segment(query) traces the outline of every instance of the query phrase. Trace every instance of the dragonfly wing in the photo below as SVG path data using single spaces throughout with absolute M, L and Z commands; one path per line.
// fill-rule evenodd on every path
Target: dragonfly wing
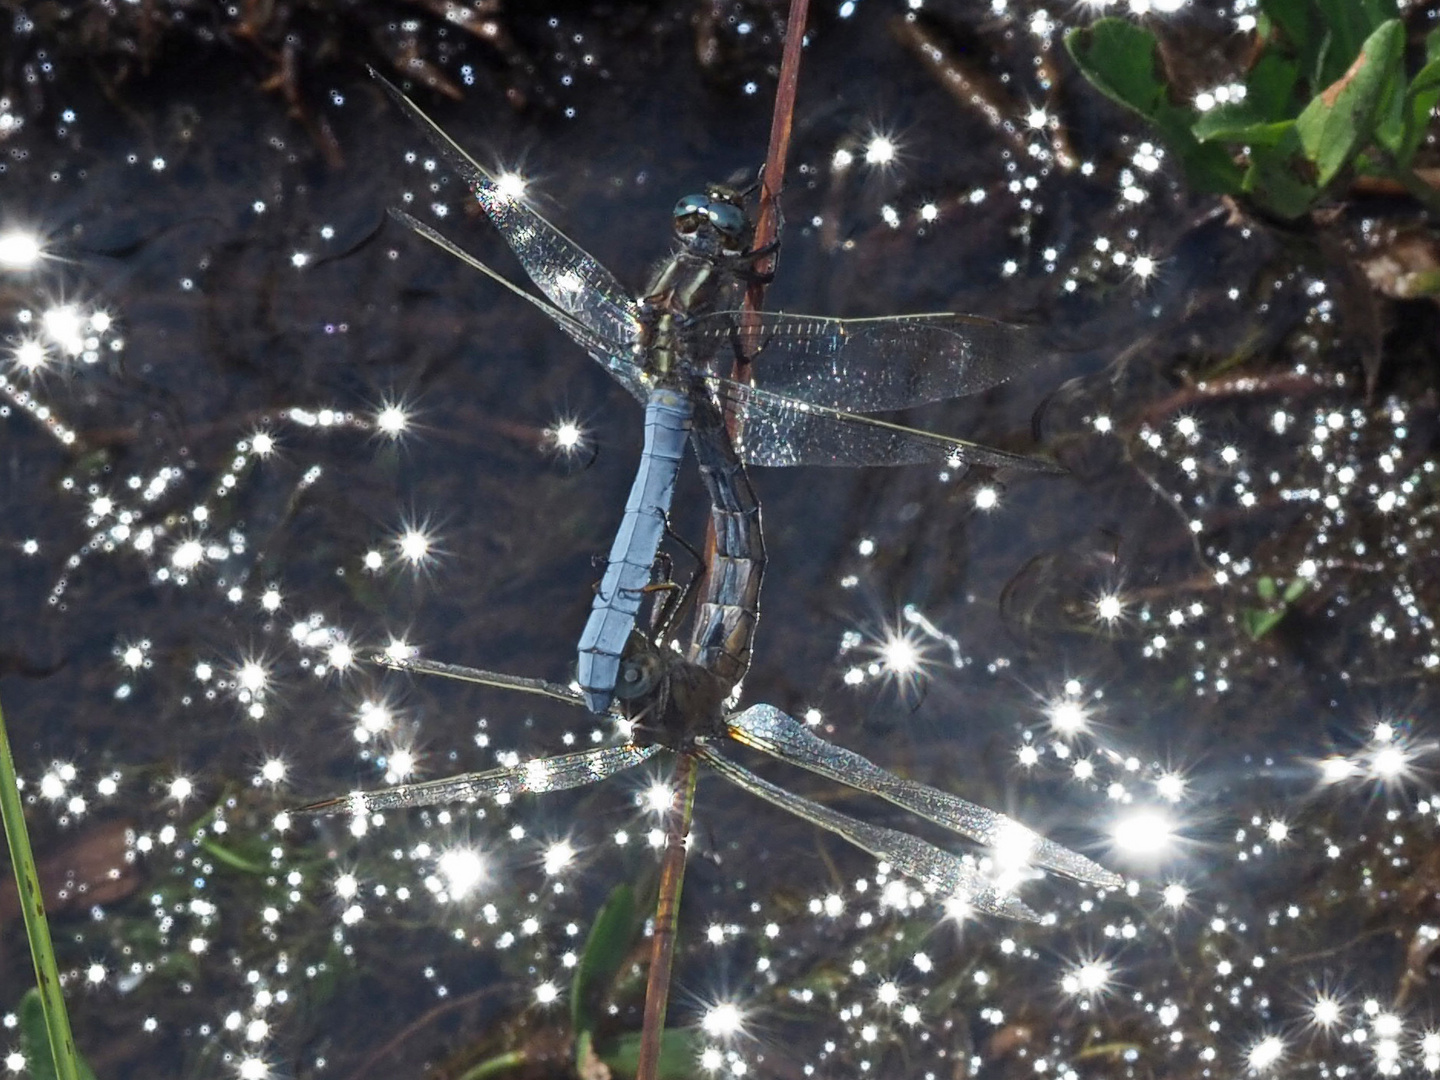
M 391 215 L 418 234 L 474 269 L 486 275 L 543 312 L 581 346 L 633 395 L 643 401 L 648 396 L 648 390 L 641 377 L 641 368 L 632 360 L 633 344 L 608 338 L 571 314 L 521 289 L 496 271 L 465 251 L 438 231 L 402 210 L 391 208 Z
M 464 180 L 491 221 L 514 252 L 535 285 L 552 303 L 606 340 L 632 342 L 640 332 L 639 308 L 628 290 L 592 256 L 524 202 L 520 194 L 507 191 L 490 172 L 477 163 L 408 98 L 372 69 L 372 74 L 450 166 Z
M 1036 833 L 1007 816 L 941 790 L 896 776 L 860 755 L 817 737 L 798 721 L 771 705 L 757 705 L 727 719 L 730 737 L 767 754 L 859 790 L 869 792 L 1002 853 L 1004 862 L 1036 865 L 1094 885 L 1118 888 L 1124 880 L 1099 864 Z
M 741 426 L 736 450 L 747 464 L 778 466 L 811 465 L 852 466 L 885 466 L 934 463 L 958 467 L 975 464 L 999 468 L 1057 473 L 1065 471 L 1049 461 L 999 450 L 967 441 L 811 403 L 713 376 L 706 381 L 721 405 L 733 408 Z
M 525 793 L 537 793 L 585 786 L 634 767 L 658 752 L 658 746 L 639 747 L 628 744 L 536 759 L 514 766 L 349 795 L 300 807 L 299 812 L 331 812 L 346 810 L 356 813 L 470 801 L 484 797 L 494 799 Z
M 702 746 L 698 754 L 706 764 L 735 785 L 803 819 L 832 832 L 894 867 L 901 873 L 947 899 L 957 898 L 977 909 L 993 914 L 1026 921 L 1040 922 L 1038 914 L 1014 894 L 1002 891 L 970 861 L 909 834 L 861 821 L 772 784 L 718 753 L 713 747 Z
M 842 319 L 795 314 L 725 311 L 699 317 L 687 329 L 696 356 L 716 356 L 726 363 L 739 353 L 754 363 L 756 379 L 764 389 L 814 404 L 864 413 L 901 409 L 978 392 L 1037 365 L 1051 353 L 1042 328 L 1004 323 L 980 316 L 945 313 L 862 319 Z

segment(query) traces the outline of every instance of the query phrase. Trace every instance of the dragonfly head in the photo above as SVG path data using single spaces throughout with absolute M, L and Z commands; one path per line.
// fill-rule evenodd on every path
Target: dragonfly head
M 636 701 L 653 693 L 659 685 L 665 673 L 665 662 L 654 650 L 630 650 L 621 663 L 614 693 L 616 698 L 624 702 Z
M 633 725 L 631 738 L 640 746 L 658 744 L 680 752 L 687 750 L 697 738 L 718 737 L 726 731 L 723 704 L 730 686 L 710 671 L 673 654 L 662 653 L 647 645 L 638 648 L 632 643 L 622 661 L 615 692 L 626 717 Z
M 710 185 L 703 194 L 687 195 L 679 200 L 673 212 L 675 234 L 684 245 L 702 254 L 735 256 L 747 253 L 753 239 L 753 226 L 746 215 L 743 198 L 737 191 L 718 185 Z

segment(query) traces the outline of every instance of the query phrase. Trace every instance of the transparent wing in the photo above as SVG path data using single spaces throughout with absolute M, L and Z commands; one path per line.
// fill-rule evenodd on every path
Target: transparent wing
M 526 793 L 539 793 L 589 785 L 636 766 L 658 752 L 659 746 L 638 747 L 629 744 L 533 760 L 514 766 L 349 795 L 317 802 L 298 808 L 297 812 L 325 813 L 346 810 L 356 813 L 470 801 L 483 797 L 492 799 Z
M 390 670 L 435 676 L 487 686 L 512 689 L 565 702 L 578 707 L 585 707 L 584 698 L 579 692 L 569 687 L 534 678 L 510 675 L 461 665 L 425 659 L 415 656 L 398 656 L 383 652 L 370 652 L 361 655 L 365 661 Z
M 372 69 L 371 74 L 472 191 L 481 206 L 516 255 L 534 284 L 551 302 L 605 340 L 631 342 L 639 332 L 638 309 L 629 291 L 590 255 L 524 202 L 519 194 L 509 194 L 488 171 L 478 164 L 400 91 Z
M 746 464 L 773 466 L 818 465 L 847 466 L 885 466 L 928 463 L 947 464 L 956 467 L 973 464 L 1002 468 L 1055 473 L 1064 471 L 1052 462 L 991 448 L 972 442 L 814 404 L 714 376 L 705 381 L 720 405 L 733 408 L 741 426 L 736 449 Z
M 893 866 L 896 870 L 947 899 L 958 898 L 979 910 L 1006 917 L 1039 922 L 1039 916 L 1017 896 L 999 890 L 972 862 L 903 832 L 866 823 L 779 788 L 719 754 L 713 747 L 701 746 L 697 754 L 720 775 L 745 790 L 793 814 L 835 834 Z
M 695 356 L 715 357 L 720 364 L 711 373 L 723 376 L 738 352 L 753 361 L 756 381 L 764 389 L 814 404 L 864 413 L 900 409 L 978 392 L 1037 365 L 1048 353 L 1041 328 L 1004 323 L 980 316 L 946 313 L 862 319 L 843 319 L 794 314 L 725 311 L 699 317 L 684 330 Z
M 1088 883 L 1108 887 L 1120 887 L 1123 879 L 1086 857 L 1045 838 L 1003 814 L 974 804 L 944 791 L 898 777 L 860 755 L 815 736 L 805 726 L 771 705 L 757 705 L 727 719 L 730 737 L 750 747 L 853 788 L 875 794 L 918 815 L 996 850 L 1004 864 L 1033 864 Z
M 633 360 L 634 348 L 632 344 L 606 338 L 570 314 L 525 291 L 451 241 L 441 233 L 402 210 L 391 208 L 390 214 L 418 234 L 466 264 L 489 277 L 546 314 L 637 398 L 644 400 L 648 393 L 640 366 Z

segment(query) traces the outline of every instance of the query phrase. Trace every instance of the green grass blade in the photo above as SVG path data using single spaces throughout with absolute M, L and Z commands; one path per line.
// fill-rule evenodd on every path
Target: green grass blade
M 49 930 L 44 911 L 41 889 L 25 824 L 22 801 L 2 709 L 0 709 L 0 809 L 25 926 L 36 975 L 49 1043 L 58 1080 L 81 1080 L 78 1059 L 62 993 Z

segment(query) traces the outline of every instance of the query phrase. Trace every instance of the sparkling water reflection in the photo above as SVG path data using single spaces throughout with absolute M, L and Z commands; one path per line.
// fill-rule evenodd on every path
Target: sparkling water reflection
M 1405 345 L 1373 399 L 1345 358 L 1346 281 L 1254 233 L 1201 220 L 1209 203 L 1180 193 L 1162 147 L 1113 141 L 1114 119 L 1073 89 L 1042 117 L 1016 93 L 1010 131 L 959 105 L 947 72 L 974 74 L 959 43 L 981 34 L 1013 81 L 1046 69 L 1061 16 L 1011 5 L 995 27 L 925 20 L 925 40 L 885 33 L 886 10 L 821 22 L 802 82 L 802 135 L 776 306 L 851 315 L 961 307 L 1013 317 L 1054 296 L 1135 298 L 1074 329 L 1095 339 L 1043 416 L 1046 439 L 1073 476 L 1001 487 L 939 476 L 758 476 L 775 561 L 748 699 L 772 701 L 885 766 L 1005 810 L 1071 843 L 1102 827 L 1130 888 L 1104 900 L 1058 888 L 1035 899 L 1050 924 L 1033 931 L 942 909 L 890 871 L 716 785 L 702 787 L 679 965 L 678 1019 L 693 1025 L 697 1067 L 717 1075 L 1216 1074 L 1410 1075 L 1440 1069 L 1440 1028 L 1429 989 L 1437 939 L 1433 699 L 1434 405 Z M 537 1061 L 568 1038 L 569 994 L 595 912 L 617 882 L 649 886 L 657 848 L 654 774 L 597 791 L 315 825 L 285 810 L 322 793 L 516 761 L 603 738 L 597 724 L 439 685 L 381 678 L 353 660 L 360 650 L 418 642 L 429 654 L 560 679 L 632 464 L 638 417 L 544 327 L 382 228 L 384 208 L 421 182 L 416 148 L 356 75 L 291 121 L 257 93 L 174 88 L 127 111 L 46 74 L 42 104 L 0 107 L 7 202 L 0 228 L 0 410 L 7 587 L 0 671 L 81 1045 L 102 1074 L 264 1077 L 461 1068 L 517 1049 Z M 754 163 L 767 119 L 739 79 L 723 103 L 671 92 L 696 62 L 685 48 L 640 61 L 615 90 L 582 75 L 628 54 L 588 24 L 568 49 L 581 90 L 554 84 L 555 109 L 524 124 L 479 89 L 443 123 L 515 162 L 567 228 L 630 282 L 661 252 L 675 194 Z M 1055 376 L 944 411 L 937 426 L 1003 442 Z M 601 1041 L 638 1028 L 638 973 L 622 967 Z M 6 989 L 26 982 L 11 894 L 0 894 Z M 351 164 L 332 170 L 317 116 Z M 12 1020 L 0 1050 L 20 1053 Z

